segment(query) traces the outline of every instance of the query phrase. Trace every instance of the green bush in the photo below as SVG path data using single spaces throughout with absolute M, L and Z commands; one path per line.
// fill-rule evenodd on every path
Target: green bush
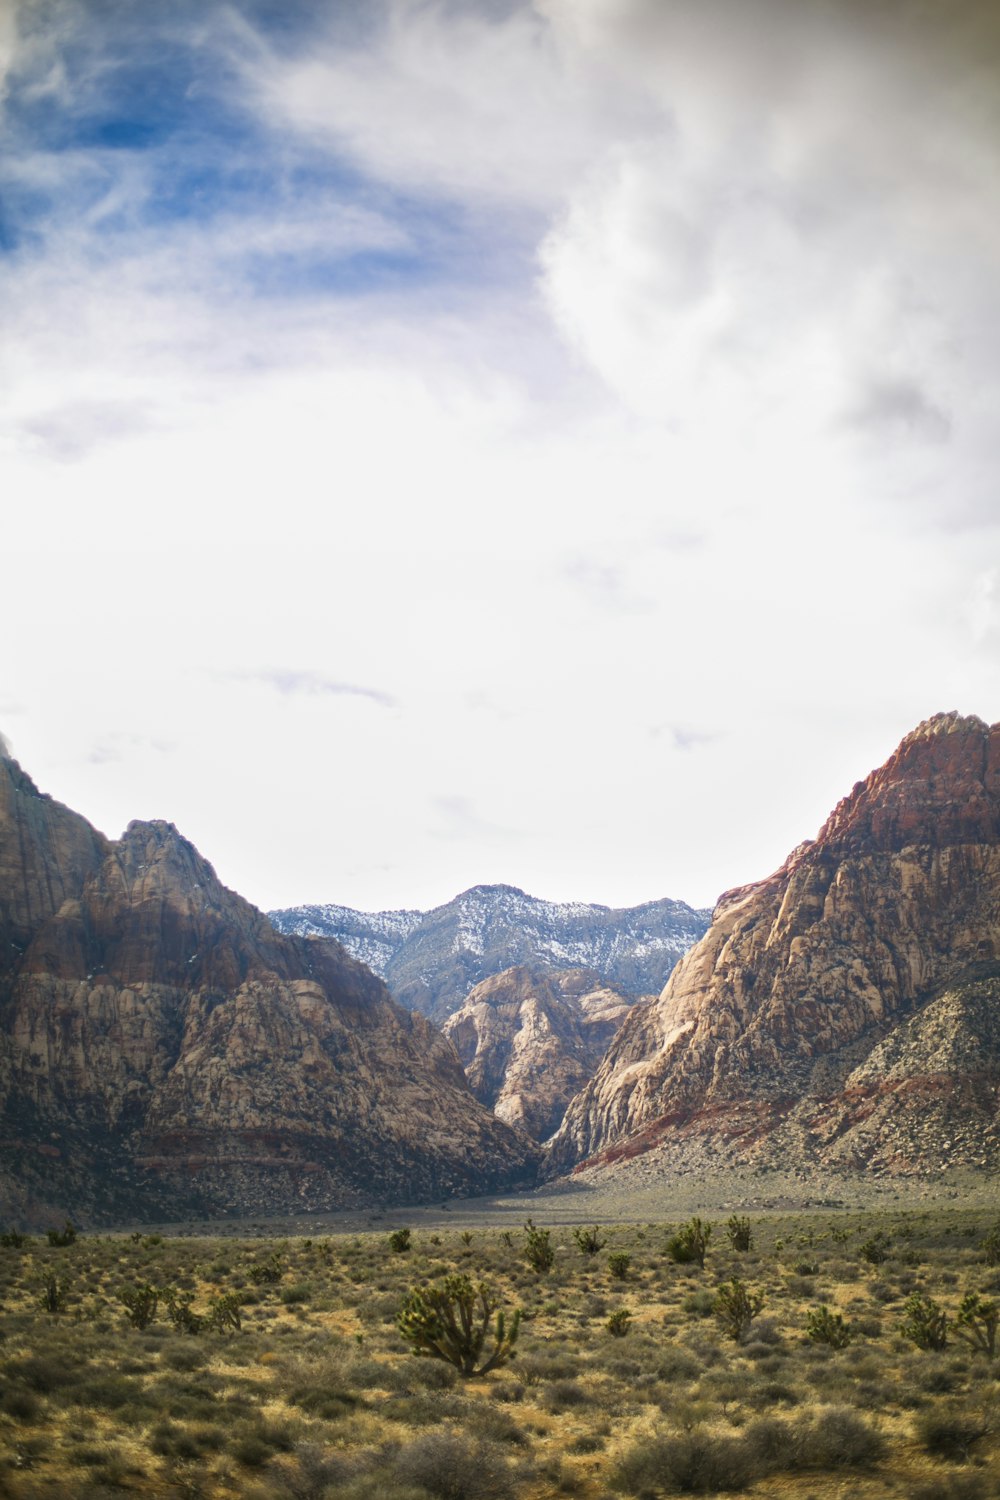
M 67 1219 L 62 1230 L 51 1228 L 47 1231 L 47 1239 L 50 1246 L 55 1247 L 66 1247 L 75 1243 L 78 1232 L 71 1220 Z
M 842 1315 L 832 1313 L 824 1304 L 810 1311 L 807 1317 L 806 1328 L 807 1337 L 811 1342 L 825 1345 L 837 1349 L 843 1349 L 852 1341 L 853 1330 L 850 1324 L 845 1321 Z
M 550 1231 L 537 1228 L 530 1218 L 523 1224 L 526 1237 L 525 1254 L 531 1268 L 537 1272 L 543 1274 L 551 1270 L 555 1259 L 555 1253 L 550 1241 Z
M 615 1251 L 608 1256 L 608 1268 L 613 1279 L 626 1279 L 631 1266 L 632 1256 L 626 1251 Z
M 65 1305 L 67 1290 L 66 1283 L 53 1272 L 48 1272 L 43 1281 L 37 1297 L 38 1304 L 42 1310 L 51 1314 L 56 1314 L 62 1311 Z
M 252 1263 L 247 1270 L 250 1280 L 259 1285 L 277 1284 L 280 1280 L 283 1272 L 281 1257 L 276 1250 L 264 1260 Z
M 991 1228 L 979 1243 L 979 1248 L 983 1251 L 985 1263 L 989 1266 L 1000 1266 L 1000 1222 Z
M 751 1293 L 738 1278 L 733 1278 L 730 1282 L 722 1285 L 717 1292 L 713 1306 L 713 1312 L 724 1333 L 735 1341 L 744 1342 L 753 1322 L 763 1306 L 764 1299 L 761 1294 Z
M 576 1228 L 573 1233 L 575 1241 L 581 1252 L 586 1255 L 595 1255 L 605 1246 L 606 1242 L 600 1235 L 599 1228 L 595 1226 L 591 1229 Z
M 901 1332 L 922 1350 L 941 1350 L 947 1345 L 947 1314 L 931 1299 L 919 1293 L 914 1293 L 905 1305 Z
M 891 1242 L 888 1236 L 882 1231 L 878 1231 L 861 1244 L 858 1251 L 859 1258 L 871 1265 L 876 1266 L 884 1263 L 888 1257 L 891 1246 Z
M 709 1240 L 712 1231 L 710 1225 L 703 1223 L 699 1217 L 692 1217 L 667 1242 L 666 1253 L 676 1263 L 685 1264 L 696 1263 L 703 1269 Z
M 749 1218 L 733 1214 L 727 1222 L 726 1229 L 727 1238 L 732 1249 L 741 1252 L 749 1252 L 752 1248 L 753 1241 L 752 1228 Z
M 994 1301 L 981 1297 L 970 1291 L 964 1297 L 956 1315 L 956 1323 L 959 1336 L 974 1347 L 992 1358 L 996 1352 L 997 1331 L 1000 1324 L 1000 1306 Z
M 411 1228 L 403 1227 L 393 1231 L 389 1234 L 388 1241 L 391 1251 L 398 1254 L 408 1252 L 411 1247 Z
M 161 1294 L 160 1289 L 146 1282 L 134 1286 L 123 1288 L 119 1294 L 119 1299 L 125 1308 L 128 1321 L 132 1327 L 143 1331 L 155 1320 Z
M 627 1334 L 632 1316 L 631 1312 L 627 1309 L 616 1309 L 609 1317 L 605 1326 L 608 1332 L 615 1337 L 622 1337 Z

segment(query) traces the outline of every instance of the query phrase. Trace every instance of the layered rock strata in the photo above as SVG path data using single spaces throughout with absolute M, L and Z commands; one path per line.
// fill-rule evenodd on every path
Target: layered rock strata
M 265 916 L 220 883 L 208 862 L 167 822 L 133 823 L 119 842 L 107 841 L 76 815 L 41 794 L 15 763 L 0 757 L 0 938 L 6 966 L 0 981 L 0 1133 L 5 1195 L 27 1217 L 55 1208 L 105 1219 L 193 1212 L 263 1213 L 468 1194 L 532 1179 L 533 1145 L 487 1112 L 472 1096 L 453 1049 L 425 1019 L 397 1007 L 380 981 L 331 942 L 280 935 Z
M 681 961 L 658 1000 L 632 1010 L 592 1082 L 571 1103 L 550 1152 L 550 1171 L 560 1171 L 593 1156 L 608 1162 L 654 1150 L 666 1166 L 789 1161 L 918 1170 L 946 1159 L 978 1165 L 994 1162 L 1000 1056 L 989 1012 L 993 990 L 974 987 L 1000 973 L 1000 727 L 952 713 L 935 716 L 906 737 L 891 758 L 840 802 L 815 840 L 799 846 L 773 876 L 722 896 L 706 936 Z M 933 1098 L 969 1129 L 921 1127 L 921 1101 Z M 891 1136 L 878 1121 L 906 1108 L 913 1127 Z M 951 1005 L 952 1039 L 936 1020 Z

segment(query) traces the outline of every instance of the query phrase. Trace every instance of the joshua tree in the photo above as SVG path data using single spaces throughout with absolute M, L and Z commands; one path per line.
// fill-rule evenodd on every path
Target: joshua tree
M 666 1252 L 675 1262 L 683 1264 L 695 1262 L 703 1269 L 709 1239 L 712 1231 L 711 1226 L 694 1217 L 679 1228 L 678 1232 L 667 1241 Z
M 465 1377 L 480 1376 L 503 1365 L 511 1358 L 519 1331 L 520 1311 L 515 1311 L 508 1327 L 495 1289 L 483 1281 L 475 1283 L 467 1275 L 452 1275 L 436 1286 L 411 1289 L 396 1323 L 415 1355 L 440 1359 L 452 1365 Z M 494 1313 L 492 1352 L 480 1363 Z
M 713 1311 L 724 1332 L 735 1341 L 743 1341 L 753 1321 L 763 1306 L 763 1297 L 759 1294 L 751 1293 L 736 1277 L 722 1285 L 717 1292 L 713 1307 Z

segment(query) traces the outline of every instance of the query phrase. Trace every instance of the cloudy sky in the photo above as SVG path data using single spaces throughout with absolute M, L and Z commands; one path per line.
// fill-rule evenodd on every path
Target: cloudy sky
M 1000 12 L 992 0 L 461 0 L 0 0 L 0 497 L 4 569 L 0 728 L 38 784 L 115 836 L 133 816 L 174 820 L 226 880 L 263 907 L 327 899 L 361 907 L 430 906 L 477 882 L 508 881 L 541 896 L 627 904 L 667 894 L 708 905 L 723 888 L 767 874 L 918 720 L 945 708 L 1000 719 Z

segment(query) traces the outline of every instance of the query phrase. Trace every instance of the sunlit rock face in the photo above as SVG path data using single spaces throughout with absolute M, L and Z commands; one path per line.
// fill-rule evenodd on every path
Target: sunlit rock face
M 722 896 L 706 936 L 681 960 L 659 998 L 632 1010 L 593 1080 L 573 1100 L 550 1150 L 549 1171 L 564 1170 L 590 1157 L 608 1163 L 652 1152 L 664 1167 L 701 1171 L 705 1165 L 822 1163 L 913 1172 L 958 1162 L 978 1166 L 997 1161 L 997 1092 L 1000 1064 L 992 1007 L 1000 960 L 1000 727 L 951 713 L 935 716 L 908 735 L 888 761 L 838 804 L 816 839 L 799 846 L 772 877 Z
M 443 1030 L 455 1046 L 475 1096 L 501 1118 L 542 1142 L 558 1127 L 570 1098 L 590 1079 L 633 1001 L 603 983 L 594 972 L 582 969 L 556 971 L 518 965 L 475 985 L 463 1004 L 446 1022 Z
M 24 1219 L 70 1211 L 97 1219 L 203 1213 L 252 1214 L 422 1199 L 489 1190 L 532 1178 L 535 1148 L 474 1100 L 451 1045 L 423 1018 L 396 1006 L 381 981 L 332 942 L 280 935 L 261 912 L 220 884 L 212 868 L 170 823 L 132 823 L 120 841 L 107 841 L 75 814 L 42 796 L 14 762 L 0 759 L 0 937 L 6 961 L 0 983 L 0 1127 L 4 1195 Z

